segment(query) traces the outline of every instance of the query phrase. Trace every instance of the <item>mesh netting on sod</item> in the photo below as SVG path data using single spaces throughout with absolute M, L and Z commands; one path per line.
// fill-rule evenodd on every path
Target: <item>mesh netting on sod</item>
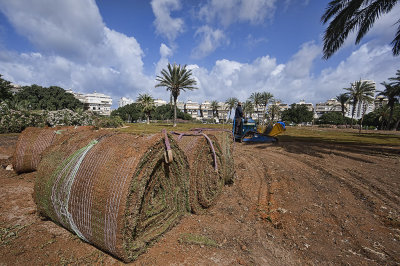
M 204 128 L 194 128 L 190 130 L 196 132 L 201 132 L 209 136 L 214 136 L 216 137 L 221 148 L 223 161 L 222 160 L 221 170 L 223 177 L 224 175 L 225 184 L 229 184 L 233 183 L 235 174 L 234 165 L 234 156 L 233 158 L 234 143 L 232 131 L 224 129 Z
M 188 159 L 189 165 L 190 179 L 189 200 L 192 213 L 200 213 L 205 209 L 209 207 L 215 203 L 222 190 L 224 184 L 224 180 L 220 170 L 220 167 L 223 161 L 221 149 L 215 137 L 193 132 L 185 132 L 183 133 L 173 132 L 174 138 L 180 147 L 185 153 Z
M 13 158 L 13 164 L 14 168 L 17 173 L 31 172 L 36 170 L 41 158 L 42 153 L 53 143 L 67 134 L 71 134 L 75 132 L 79 132 L 83 130 L 91 130 L 93 127 L 68 127 L 46 128 L 41 128 L 29 127 L 24 130 L 20 135 L 17 142 L 15 152 Z
M 79 134 L 56 145 L 51 146 L 44 155 L 39 165 L 35 183 L 34 198 L 40 213 L 75 233 L 82 239 L 110 253 L 126 262 L 131 261 L 141 254 L 165 232 L 178 222 L 183 215 L 190 210 L 188 200 L 189 181 L 188 164 L 186 156 L 179 148 L 174 140 L 169 135 L 170 147 L 173 152 L 173 161 L 166 164 L 164 155 L 166 150 L 165 134 L 156 134 L 145 136 L 141 136 L 105 131 L 92 131 Z

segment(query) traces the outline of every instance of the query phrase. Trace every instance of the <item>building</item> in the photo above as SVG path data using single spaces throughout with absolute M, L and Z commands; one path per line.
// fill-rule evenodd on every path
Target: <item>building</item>
M 383 107 L 383 106 L 388 104 L 388 98 L 382 95 L 378 95 L 380 96 L 376 96 L 374 100 L 374 108 L 377 109 Z
M 125 97 L 121 97 L 119 101 L 118 102 L 118 107 L 120 108 L 129 104 L 135 103 L 134 102 L 134 101 L 130 99 Z
M 307 107 L 308 111 L 310 111 L 314 112 L 314 108 L 312 103 L 306 103 L 305 100 L 301 100 L 300 102 L 296 103 L 296 105 L 305 105 Z
M 367 114 L 374 111 L 375 108 L 374 101 L 368 102 L 360 101 L 362 102 L 358 102 L 354 110 L 354 119 L 361 119 L 364 114 Z M 345 115 L 346 116 L 350 118 L 352 117 L 353 111 L 353 104 L 349 104 L 348 109 Z M 370 80 L 361 80 L 362 82 L 366 81 L 370 83 L 374 86 L 373 94 L 375 94 L 376 84 L 374 81 Z M 352 86 L 354 86 L 354 83 L 352 83 Z
M 185 104 L 184 111 L 189 114 L 190 114 L 193 119 L 201 119 L 199 115 L 199 113 L 200 105 L 196 102 L 194 102 L 190 100 L 188 100 Z
M 89 110 L 100 115 L 105 115 L 109 116 L 111 114 L 111 110 L 112 100 L 110 96 L 100 93 L 95 92 L 91 94 L 88 94 L 76 93 L 71 90 L 66 91 L 72 93 L 75 97 L 76 98 L 81 101 L 84 105 L 85 110 Z
M 270 104 L 269 104 L 267 113 L 269 117 L 270 120 L 281 120 L 282 118 L 282 112 L 289 109 L 289 105 L 284 103 L 279 102 L 281 101 L 277 101 Z
M 341 103 L 335 99 L 333 98 L 328 100 L 325 102 L 321 103 L 317 103 L 315 107 L 315 112 L 318 118 L 319 118 L 324 114 L 330 112 L 341 112 Z
M 164 105 L 168 104 L 167 103 L 167 102 L 161 99 L 155 99 L 154 101 L 154 105 L 157 107 Z

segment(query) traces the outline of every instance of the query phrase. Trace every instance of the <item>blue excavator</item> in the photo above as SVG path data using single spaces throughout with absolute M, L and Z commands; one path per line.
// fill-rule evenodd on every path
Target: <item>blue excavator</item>
M 284 122 L 278 122 L 272 125 L 270 124 L 266 126 L 262 127 L 257 125 L 256 121 L 252 119 L 242 119 L 242 125 L 236 133 L 235 130 L 235 121 L 234 119 L 233 127 L 232 131 L 235 139 L 235 141 L 249 143 L 263 143 L 276 142 L 279 140 L 275 137 L 282 133 L 286 130 Z

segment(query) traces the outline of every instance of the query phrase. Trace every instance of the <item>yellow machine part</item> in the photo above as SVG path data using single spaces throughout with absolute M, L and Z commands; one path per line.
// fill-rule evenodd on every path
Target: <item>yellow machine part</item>
M 284 132 L 285 131 L 285 127 L 284 129 L 283 127 L 280 123 L 276 123 L 273 127 L 271 131 L 268 133 L 268 137 L 269 136 L 273 137 L 278 135 Z

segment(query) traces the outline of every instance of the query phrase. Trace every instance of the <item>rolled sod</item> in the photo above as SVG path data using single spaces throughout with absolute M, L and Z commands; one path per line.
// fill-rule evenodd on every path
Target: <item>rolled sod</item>
M 16 147 L 13 158 L 13 165 L 16 172 L 19 173 L 31 172 L 36 170 L 41 158 L 42 153 L 53 143 L 59 139 L 67 134 L 71 134 L 75 132 L 79 132 L 83 130 L 90 130 L 94 127 L 84 126 L 82 127 L 67 127 L 45 128 L 41 128 L 29 127 L 24 130 L 20 135 L 17 142 Z
M 201 132 L 209 136 L 215 136 L 221 148 L 223 160 L 221 164 L 221 172 L 224 177 L 225 184 L 230 184 L 234 182 L 235 171 L 234 164 L 234 159 L 233 155 L 234 147 L 234 141 L 232 131 L 224 129 L 206 128 L 194 128 L 190 131 L 197 132 Z
M 157 240 L 161 235 L 174 226 L 189 209 L 188 195 L 189 191 L 189 170 L 187 158 L 172 137 L 168 135 L 169 145 L 173 153 L 173 161 L 166 164 L 165 157 L 166 147 L 165 134 L 156 134 L 145 136 L 140 136 L 99 130 L 97 131 L 83 132 L 52 146 L 45 152 L 39 165 L 35 182 L 34 197 L 39 213 L 47 217 L 78 235 L 82 239 L 105 251 L 110 253 L 126 262 L 132 261 Z
M 194 132 L 181 132 L 183 133 L 174 132 L 174 138 L 179 146 L 184 152 L 188 158 L 189 166 L 190 180 L 189 199 L 191 211 L 194 213 L 200 213 L 214 204 L 221 192 L 224 184 L 224 180 L 221 170 L 222 161 L 223 161 L 221 149 L 215 137 L 196 133 Z

